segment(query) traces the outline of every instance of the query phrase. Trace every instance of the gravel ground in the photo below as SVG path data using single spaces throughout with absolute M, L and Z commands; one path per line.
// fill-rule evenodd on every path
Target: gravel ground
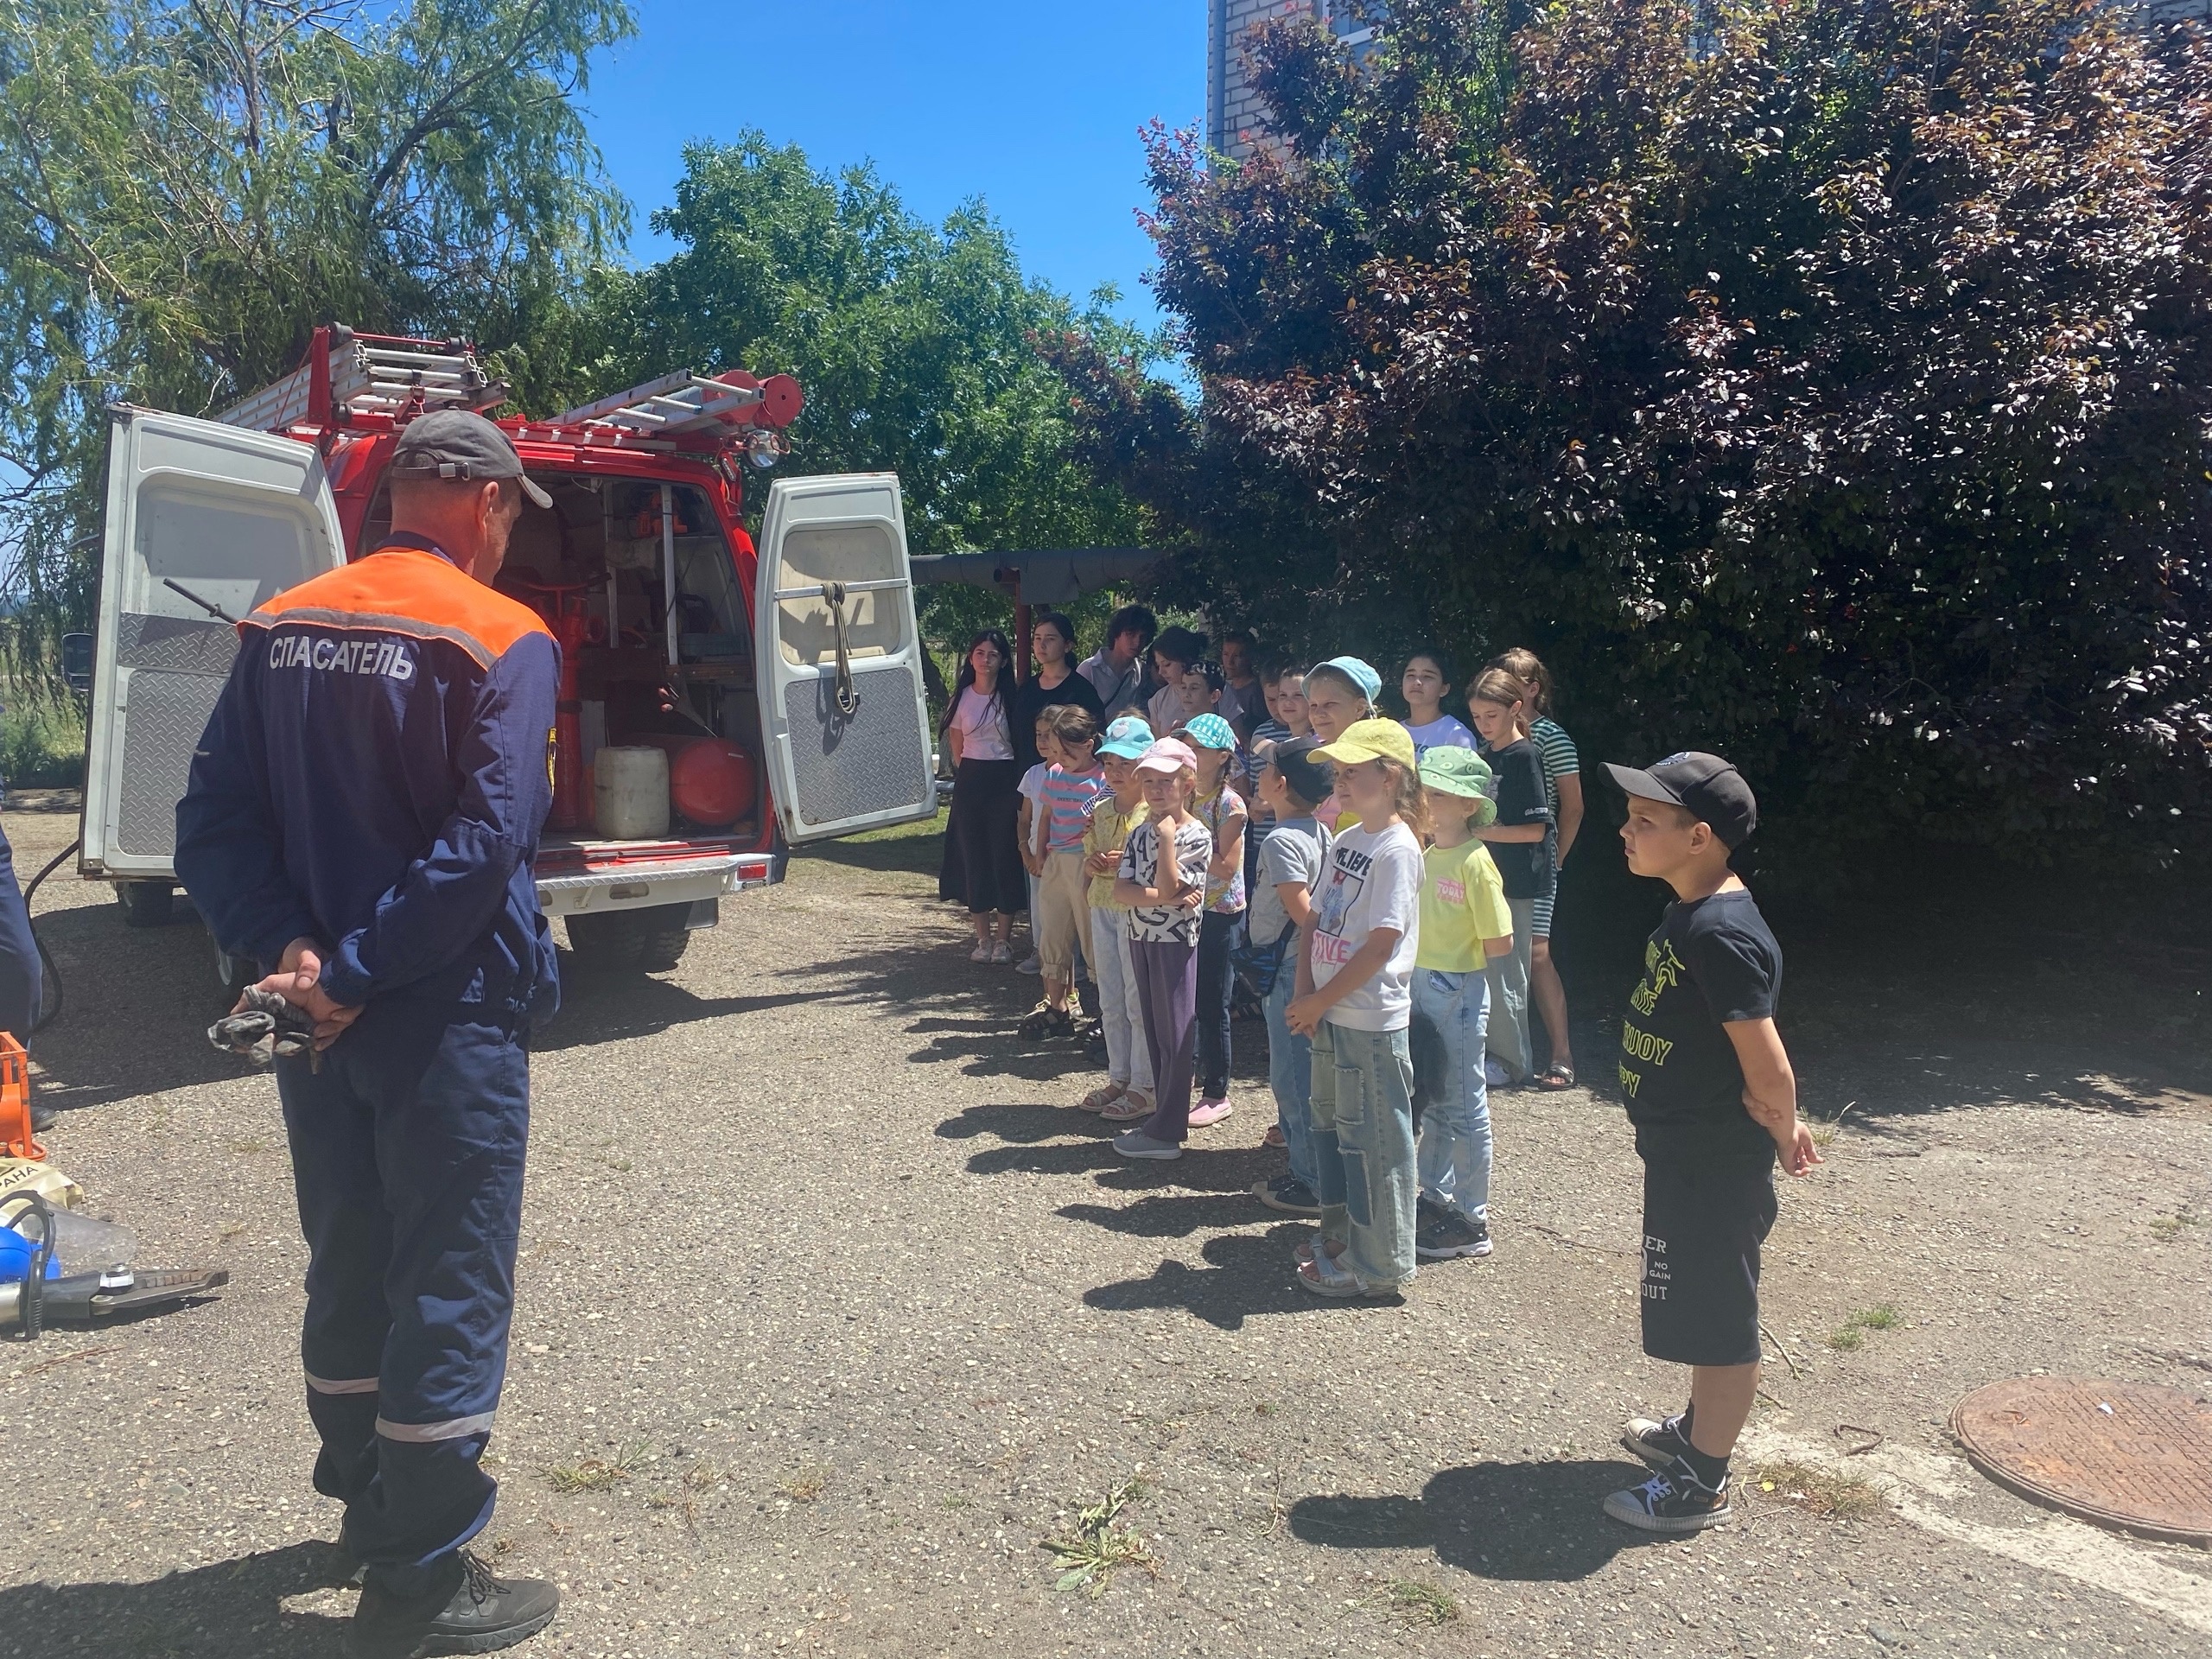
M 493 1451 L 504 1491 L 485 1545 L 504 1565 L 565 1586 L 561 1619 L 524 1651 L 551 1656 L 1040 1653 L 1668 1655 L 2212 1653 L 2212 1556 L 2100 1533 L 2004 1494 L 1959 1461 L 1943 1428 L 1952 1402 L 1987 1381 L 2046 1368 L 2205 1389 L 2212 1125 L 2200 1025 L 2156 997 L 2157 1041 L 2013 1005 L 1939 1052 L 1906 1024 L 1881 1027 L 1842 976 L 1794 995 L 1792 1034 L 1816 1109 L 1846 1115 L 1815 1179 L 1787 1190 L 1765 1279 L 1772 1362 L 1738 1524 L 1689 1541 L 1647 1543 L 1597 1513 L 1600 1497 L 1639 1473 L 1612 1438 L 1624 1414 L 1680 1404 L 1681 1374 L 1643 1359 L 1635 1340 L 1637 1168 L 1618 1109 L 1582 1092 L 1500 1097 L 1495 1257 L 1425 1269 L 1402 1306 L 1319 1305 L 1292 1284 L 1293 1226 L 1245 1196 L 1276 1164 L 1255 1146 L 1270 1114 L 1255 1065 L 1242 1065 L 1236 1113 L 1177 1165 L 1126 1167 L 1072 1101 L 1093 1079 L 1079 1050 L 1013 1037 L 1034 985 L 972 966 L 906 842 L 799 861 L 782 889 L 732 902 L 674 974 L 577 986 L 542 1039 L 512 1366 Z M 33 1047 L 42 1097 L 64 1109 L 52 1154 L 163 1263 L 222 1263 L 232 1280 L 219 1300 L 123 1328 L 0 1345 L 0 1415 L 15 1479 L 0 1579 L 0 1656 L 302 1656 L 334 1654 L 350 1597 L 323 1584 L 336 1511 L 314 1494 L 295 1340 L 302 1266 L 274 1086 L 207 1050 L 213 984 L 196 925 L 129 933 L 115 906 L 62 873 L 39 896 L 41 931 L 66 971 L 70 1006 Z M 1045 1548 L 1117 1488 L 1133 1492 L 1109 1536 L 1139 1558 L 1068 1588 Z M 5 825 L 28 874 L 73 833 L 73 817 L 16 810 Z M 1887 1306 L 1854 1350 L 1831 1344 L 1854 1314 Z

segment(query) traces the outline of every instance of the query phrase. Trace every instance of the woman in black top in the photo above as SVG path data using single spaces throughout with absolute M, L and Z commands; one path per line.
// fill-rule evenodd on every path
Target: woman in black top
M 1038 715 L 1046 708 L 1067 704 L 1083 707 L 1103 732 L 1104 723 L 1103 705 L 1096 690 L 1086 677 L 1075 671 L 1077 645 L 1074 626 L 1062 613 L 1043 610 L 1033 617 L 1030 640 L 1037 662 L 1037 671 L 1014 695 L 1011 714 L 1016 756 L 1021 775 L 1039 761 L 1033 734 Z
M 1020 854 L 1017 824 L 1020 768 L 1016 760 L 1010 711 L 1011 651 L 1004 634 L 993 627 L 973 638 L 939 729 L 939 744 L 955 768 L 955 790 L 947 826 L 939 892 L 941 899 L 965 903 L 976 940 L 971 959 L 980 963 L 1010 962 L 1008 942 L 1014 916 L 1027 906 L 1026 872 Z

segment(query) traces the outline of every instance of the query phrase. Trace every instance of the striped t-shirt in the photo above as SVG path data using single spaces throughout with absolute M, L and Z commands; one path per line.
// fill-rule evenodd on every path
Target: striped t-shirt
M 1092 802 L 1109 789 L 1103 769 L 1095 766 L 1090 772 L 1077 772 L 1054 764 L 1047 769 L 1042 789 L 1043 807 L 1047 816 L 1046 850 L 1056 851 L 1072 849 L 1081 847 Z
M 1570 736 L 1555 722 L 1548 717 L 1539 717 L 1532 725 L 1529 734 L 1540 757 L 1550 804 L 1556 815 L 1560 806 L 1559 779 L 1580 773 L 1579 754 Z

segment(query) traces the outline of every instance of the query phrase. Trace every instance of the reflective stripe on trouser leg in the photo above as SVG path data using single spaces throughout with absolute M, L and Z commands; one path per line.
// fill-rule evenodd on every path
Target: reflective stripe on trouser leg
M 382 1321 L 377 1395 L 310 1397 L 320 1427 L 330 1406 L 365 1412 L 372 1478 L 349 1496 L 346 1539 L 365 1561 L 392 1567 L 431 1561 L 472 1537 L 490 1518 L 496 1486 L 478 1465 L 504 1379 L 528 1120 L 527 1058 L 523 1033 L 454 1017 L 475 1011 L 377 1001 L 326 1058 L 324 1070 L 374 1122 L 370 1173 L 386 1222 L 381 1249 L 320 1263 L 332 1282 L 375 1279 Z M 316 1140 L 321 1126 L 304 1107 L 323 1092 L 296 1083 L 312 1077 L 303 1064 L 285 1062 L 279 1074 L 296 1144 Z M 350 1193 L 313 1192 L 302 1168 L 302 1217 L 311 1236 Z M 360 1370 L 310 1363 L 315 1376 L 359 1376 Z M 318 1325 L 310 1294 L 310 1351 Z

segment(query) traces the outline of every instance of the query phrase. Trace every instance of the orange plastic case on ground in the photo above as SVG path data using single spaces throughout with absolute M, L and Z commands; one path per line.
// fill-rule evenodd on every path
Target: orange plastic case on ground
M 45 1147 L 34 1138 L 31 1122 L 27 1052 L 13 1034 L 0 1031 L 0 1156 L 43 1161 L 47 1155 Z

